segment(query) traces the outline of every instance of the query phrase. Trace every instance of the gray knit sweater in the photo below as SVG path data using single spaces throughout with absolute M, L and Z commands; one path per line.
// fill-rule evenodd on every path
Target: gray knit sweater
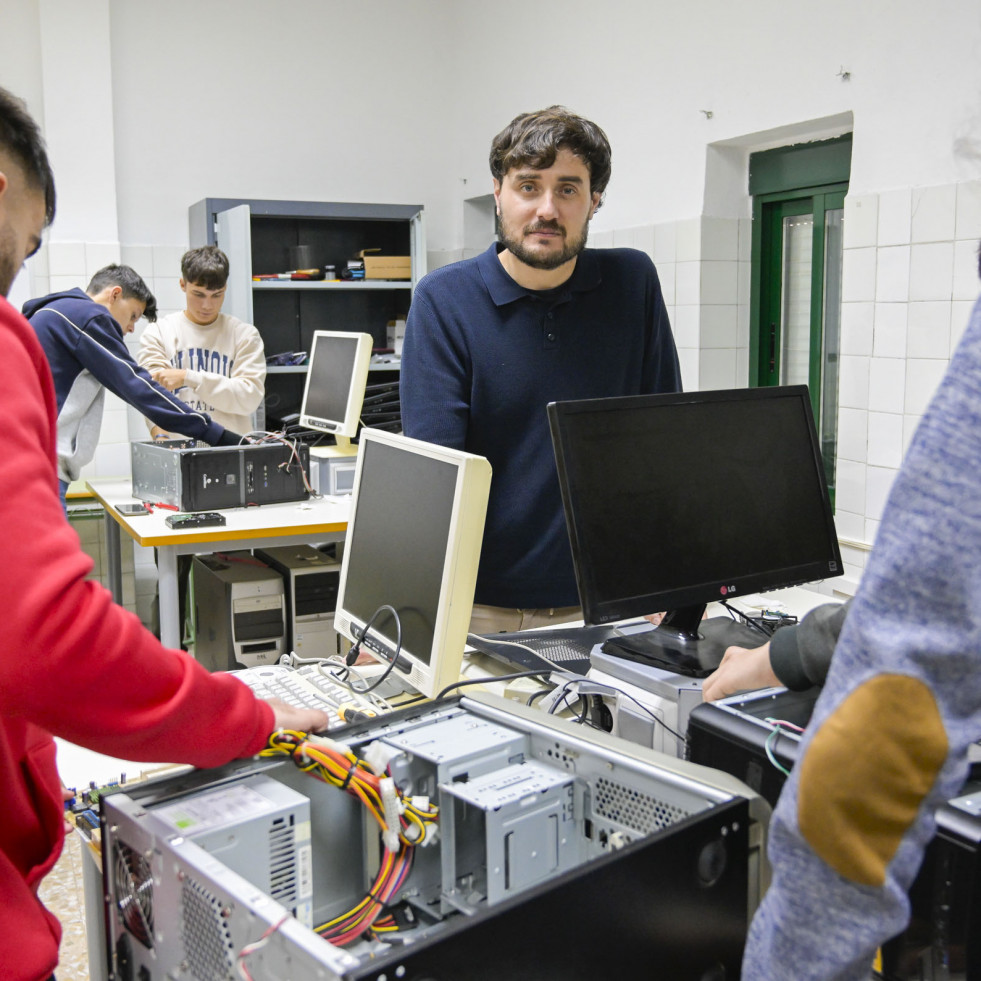
M 828 677 L 803 741 L 801 754 L 773 815 L 769 845 L 774 881 L 751 926 L 742 975 L 747 980 L 868 979 L 876 947 L 903 929 L 909 914 L 907 892 L 933 832 L 935 809 L 962 787 L 967 771 L 967 749 L 981 735 L 981 300 L 945 376 L 921 422 L 889 496 L 874 549 L 843 628 Z

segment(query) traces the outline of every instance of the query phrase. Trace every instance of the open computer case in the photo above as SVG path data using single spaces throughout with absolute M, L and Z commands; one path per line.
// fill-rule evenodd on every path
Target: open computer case
M 981 763 L 974 761 L 962 792 L 938 808 L 936 831 L 925 852 L 923 863 L 909 892 L 911 921 L 904 931 L 883 945 L 880 964 L 874 976 L 890 981 L 981 981 Z M 793 767 L 798 755 L 800 735 L 784 727 L 777 733 L 767 719 L 778 719 L 806 729 L 820 689 L 796 692 L 775 688 L 740 694 L 697 706 L 689 715 L 687 759 L 735 775 L 774 806 L 786 779 L 783 772 Z
M 396 783 L 416 805 L 439 804 L 438 833 L 431 845 L 416 844 L 411 871 L 386 907 L 386 927 L 340 948 L 311 930 L 368 898 L 382 855 L 377 826 L 357 799 L 302 772 L 291 761 L 258 757 L 210 771 L 186 771 L 102 797 L 102 845 L 109 976 L 117 981 L 211 981 L 218 978 L 470 981 L 609 978 L 627 970 L 677 981 L 738 977 L 746 929 L 760 894 L 768 808 L 758 796 L 727 775 L 673 759 L 519 704 L 483 695 L 430 702 L 347 727 L 332 735 L 357 755 L 383 760 Z

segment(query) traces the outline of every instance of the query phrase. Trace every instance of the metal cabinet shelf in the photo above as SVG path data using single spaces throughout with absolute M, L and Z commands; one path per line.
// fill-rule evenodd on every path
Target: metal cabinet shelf
M 205 198 L 189 208 L 189 237 L 191 245 L 217 244 L 229 257 L 231 269 L 224 310 L 256 325 L 264 341 L 267 356 L 284 352 L 309 351 L 315 330 L 346 330 L 371 334 L 377 348 L 386 346 L 388 321 L 406 317 L 414 286 L 427 270 L 423 206 L 338 202 L 314 202 L 229 198 Z M 382 255 L 410 255 L 411 280 L 315 281 L 253 280 L 252 276 L 289 272 L 291 250 L 305 246 L 315 266 L 333 265 L 339 271 L 363 249 L 379 249 Z M 272 421 L 299 409 L 306 368 L 270 371 L 267 380 L 266 417 Z M 392 365 L 382 365 L 391 378 Z

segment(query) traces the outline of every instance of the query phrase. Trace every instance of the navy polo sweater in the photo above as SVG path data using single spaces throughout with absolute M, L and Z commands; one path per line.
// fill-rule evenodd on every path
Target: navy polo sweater
M 584 250 L 569 280 L 557 289 L 537 293 L 520 286 L 503 270 L 495 244 L 480 256 L 437 269 L 418 283 L 408 317 L 401 365 L 401 405 L 404 430 L 408 436 L 480 454 L 491 462 L 493 475 L 475 597 L 477 603 L 524 609 L 578 605 L 579 600 L 545 407 L 552 401 L 680 391 L 681 381 L 677 355 L 655 268 L 645 253 L 629 249 Z

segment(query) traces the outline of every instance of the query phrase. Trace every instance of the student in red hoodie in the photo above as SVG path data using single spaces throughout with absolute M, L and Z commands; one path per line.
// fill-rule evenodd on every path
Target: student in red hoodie
M 132 760 L 183 762 L 206 768 L 258 752 L 277 726 L 313 731 L 327 727 L 326 714 L 257 700 L 246 686 L 228 675 L 212 675 L 186 654 L 163 648 L 134 615 L 113 604 L 108 591 L 86 577 L 92 567 L 62 511 L 56 477 L 56 404 L 51 372 L 34 330 L 4 298 L 23 261 L 40 247 L 42 230 L 52 221 L 55 205 L 54 183 L 40 132 L 20 101 L 0 87 L 0 399 L 6 421 L 0 436 L 0 534 L 5 549 L 0 569 L 0 594 L 6 598 L 3 647 L 0 653 L 0 785 L 4 790 L 4 812 L 0 827 L 0 941 L 3 977 L 12 981 L 41 981 L 52 977 L 57 965 L 61 925 L 37 898 L 38 883 L 57 861 L 65 833 L 62 796 L 55 758 L 53 734 L 106 754 Z

